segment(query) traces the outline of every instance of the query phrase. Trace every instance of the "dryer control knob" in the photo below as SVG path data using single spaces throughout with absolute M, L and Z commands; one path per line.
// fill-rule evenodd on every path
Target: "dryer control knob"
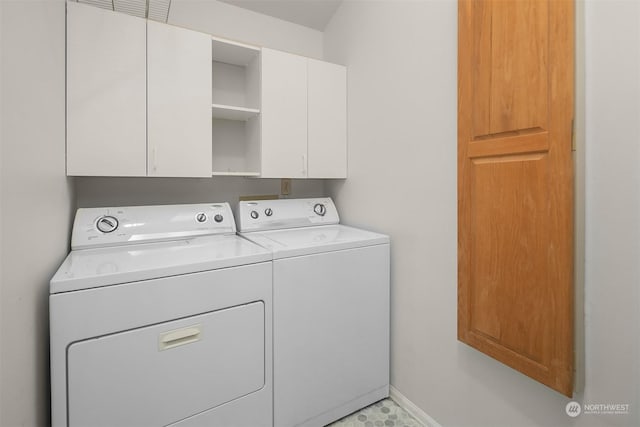
M 255 211 L 251 211 L 250 214 L 251 218 L 256 219 L 259 217 L 259 213 L 258 212 L 254 210 Z
M 273 215 L 273 212 L 271 208 L 267 208 L 266 210 L 265 208 L 265 215 L 269 217 Z
M 110 233 L 114 231 L 118 228 L 119 223 L 117 219 L 112 216 L 106 215 L 99 218 L 96 223 L 96 226 L 99 231 L 103 233 Z
M 202 223 L 206 222 L 208 218 L 207 217 L 206 213 L 201 212 L 197 214 L 196 215 L 196 220 L 198 223 Z
M 324 204 L 318 203 L 314 205 L 314 209 L 313 207 L 315 213 L 320 216 L 324 216 L 326 213 L 326 207 Z
M 222 222 L 224 218 L 223 217 L 221 214 L 216 214 L 214 217 L 214 221 L 218 223 Z

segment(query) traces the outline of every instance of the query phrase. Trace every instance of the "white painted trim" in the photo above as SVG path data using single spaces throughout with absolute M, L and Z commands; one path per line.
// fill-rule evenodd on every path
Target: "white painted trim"
M 390 389 L 390 398 L 399 406 L 408 412 L 412 416 L 426 427 L 442 427 L 438 422 L 431 417 L 401 393 L 393 386 L 391 384 Z

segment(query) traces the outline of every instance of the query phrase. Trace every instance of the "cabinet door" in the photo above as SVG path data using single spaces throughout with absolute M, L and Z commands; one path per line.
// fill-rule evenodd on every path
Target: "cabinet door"
M 458 339 L 567 396 L 573 395 L 573 179 L 571 141 L 573 110 L 574 67 L 573 30 L 574 21 L 573 2 L 548 0 L 494 1 L 463 0 L 459 2 L 458 73 Z
M 308 178 L 347 178 L 347 153 L 346 68 L 343 66 L 316 60 L 309 58 L 308 63 Z
M 148 117 L 148 176 L 183 177 L 210 177 L 212 172 L 212 118 L 211 113 L 212 91 L 212 62 L 211 37 L 201 33 L 148 20 L 148 41 L 147 52 L 148 70 L 147 79 Z
M 120 176 L 145 176 L 146 170 L 146 21 L 129 15 L 115 13 L 90 6 L 69 2 L 67 6 L 67 175 Z
M 269 49 L 262 49 L 262 108 L 261 112 L 262 128 L 261 177 L 276 177 L 303 178 L 307 177 L 307 59 L 303 57 Z

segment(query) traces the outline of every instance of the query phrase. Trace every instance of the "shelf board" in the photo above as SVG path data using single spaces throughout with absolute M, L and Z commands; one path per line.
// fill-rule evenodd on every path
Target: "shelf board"
M 211 176 L 233 176 L 252 177 L 256 177 L 260 176 L 260 172 L 229 172 L 213 171 Z
M 251 62 L 260 52 L 260 48 L 258 47 L 223 39 L 212 37 L 212 56 L 214 61 L 226 63 L 241 66 L 245 66 Z
M 212 104 L 212 116 L 215 118 L 230 120 L 245 121 L 259 114 L 260 110 L 256 109 L 236 106 L 232 106 L 219 104 Z

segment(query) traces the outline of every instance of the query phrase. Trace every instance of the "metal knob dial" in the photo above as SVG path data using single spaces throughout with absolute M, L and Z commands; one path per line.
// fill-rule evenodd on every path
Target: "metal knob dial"
M 324 204 L 318 203 L 316 204 L 315 204 L 313 209 L 316 214 L 320 216 L 324 216 L 326 213 L 326 207 Z
M 206 214 L 201 212 L 201 213 L 196 214 L 196 221 L 199 223 L 203 223 L 207 221 L 207 216 Z
M 266 210 L 265 208 L 265 215 L 269 217 L 273 215 L 273 212 L 271 208 L 267 208 Z
M 221 214 L 216 214 L 214 217 L 214 221 L 218 223 L 222 222 L 224 218 L 223 217 Z
M 103 233 L 110 233 L 114 231 L 118 228 L 119 222 L 115 217 L 106 215 L 99 218 L 96 223 L 96 226 L 99 231 Z
M 258 212 L 254 210 L 255 211 L 251 211 L 250 214 L 251 218 L 256 219 L 259 217 L 259 213 Z

